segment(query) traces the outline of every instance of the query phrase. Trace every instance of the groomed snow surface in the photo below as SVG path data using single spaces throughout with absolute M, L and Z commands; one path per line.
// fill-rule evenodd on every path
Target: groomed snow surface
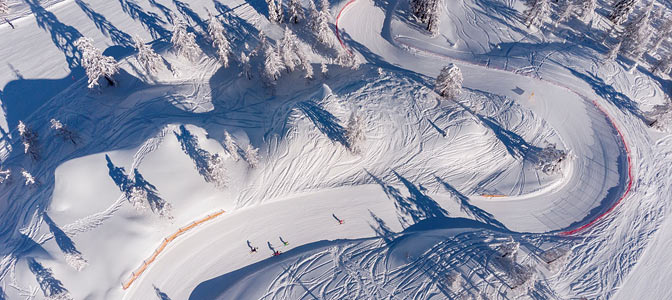
M 598 39 L 609 23 L 599 16 L 590 32 L 578 21 L 538 30 L 524 27 L 521 0 L 444 0 L 438 36 L 432 37 L 410 15 L 407 0 L 358 0 L 327 3 L 338 38 L 331 49 L 319 43 L 304 21 L 286 25 L 296 33 L 315 70 L 314 79 L 304 79 L 301 71 L 283 72 L 274 87 L 264 82 L 258 71 L 264 56 L 252 58 L 253 79 L 247 79 L 237 57 L 256 48 L 262 31 L 273 45 L 282 38 L 285 25 L 270 24 L 266 2 L 254 0 L 120 0 L 10 1 L 9 23 L 0 24 L 0 101 L 0 170 L 12 170 L 8 181 L 0 183 L 0 299 L 620 299 L 668 299 L 670 224 L 668 204 L 672 193 L 672 137 L 647 127 L 644 112 L 663 102 L 670 81 L 641 69 L 627 71 L 627 62 L 606 60 Z M 74 42 L 80 37 L 93 38 L 94 45 L 119 61 L 118 86 L 89 89 Z M 221 17 L 235 54 L 228 69 L 221 66 L 207 36 L 208 14 Z M 443 66 L 455 62 L 465 78 L 461 96 L 445 100 L 433 91 L 434 80 Z M 204 53 L 191 60 L 176 54 L 169 43 L 172 26 L 185 19 Z M 136 59 L 132 36 L 147 40 L 167 66 L 149 75 Z M 19 120 L 36 134 L 37 160 L 25 154 L 18 129 Z M 362 64 L 352 69 L 333 62 L 343 46 Z M 50 120 L 57 119 L 74 135 L 57 135 Z M 35 184 L 26 184 L 22 169 L 34 176 Z M 321 63 L 329 69 L 321 75 Z

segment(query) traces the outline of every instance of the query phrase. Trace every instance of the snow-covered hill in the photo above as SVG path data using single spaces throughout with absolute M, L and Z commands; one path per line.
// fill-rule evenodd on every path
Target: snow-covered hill
M 0 120 L 0 169 L 12 172 L 0 186 L 0 299 L 391 299 L 632 298 L 634 294 L 662 300 L 672 296 L 661 287 L 669 278 L 651 274 L 666 274 L 669 214 L 671 159 L 670 135 L 648 127 L 654 106 L 669 102 L 670 77 L 645 70 L 646 63 L 631 71 L 629 59 L 608 60 L 601 36 L 609 30 L 608 4 L 600 3 L 590 29 L 575 17 L 555 27 L 551 17 L 542 29 L 525 27 L 522 0 L 449 0 L 441 5 L 439 34 L 430 36 L 411 14 L 408 0 L 317 2 L 330 11 L 329 32 L 314 33 L 307 21 L 278 25 L 268 20 L 268 4 L 255 0 L 120 0 L 10 1 L 9 23 L 0 24 L 0 85 L 3 116 Z M 118 85 L 88 89 L 80 51 L 74 42 L 81 37 L 93 38 L 95 47 L 119 61 Z M 267 45 L 279 45 L 288 27 L 300 38 L 293 51 L 312 63 L 313 79 L 305 79 L 305 65 L 272 82 L 259 71 L 269 61 Z M 455 62 L 465 77 L 460 97 L 444 99 L 432 89 L 441 67 Z M 171 29 L 180 20 L 186 21 L 202 52 L 192 60 L 176 53 L 170 42 Z M 232 44 L 232 63 L 223 67 L 208 36 L 209 14 L 219 17 Z M 157 72 L 147 72 L 138 60 L 132 38 L 136 35 L 148 42 L 164 61 Z M 25 154 L 18 121 L 37 134 L 30 141 L 36 159 Z M 247 78 L 241 52 L 251 56 L 252 79 Z M 64 124 L 68 134 L 52 128 L 52 118 Z M 309 1 L 301 2 L 307 15 L 311 14 Z M 36 179 L 28 184 L 22 170 Z M 331 38 L 331 46 L 319 42 Z

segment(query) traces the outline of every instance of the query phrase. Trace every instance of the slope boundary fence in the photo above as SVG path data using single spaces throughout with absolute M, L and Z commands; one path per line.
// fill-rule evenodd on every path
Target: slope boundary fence
M 176 232 L 165 238 L 148 259 L 144 260 L 141 266 L 133 272 L 128 280 L 122 283 L 122 287 L 124 290 L 128 289 L 131 285 L 155 260 L 160 253 L 172 242 L 178 237 L 188 231 L 196 227 L 225 213 L 224 209 L 217 212 L 210 214 L 205 217 L 195 221 L 191 222 L 189 225 L 179 228 Z

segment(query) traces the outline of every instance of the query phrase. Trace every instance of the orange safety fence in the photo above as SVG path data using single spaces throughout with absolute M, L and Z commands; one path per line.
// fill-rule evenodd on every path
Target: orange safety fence
M 506 195 L 496 194 L 483 194 L 480 196 L 485 197 L 493 198 L 498 197 L 506 197 Z
M 124 290 L 128 289 L 133 282 L 146 270 L 151 263 L 155 261 L 156 257 L 165 249 L 168 244 L 187 231 L 194 228 L 199 225 L 207 221 L 215 218 L 223 214 L 226 211 L 222 210 L 220 211 L 209 215 L 203 218 L 193 222 L 188 225 L 184 227 L 179 228 L 178 231 L 165 238 L 159 246 L 147 260 L 143 261 L 143 263 L 138 269 L 131 273 L 131 277 L 124 283 L 122 283 L 122 287 Z

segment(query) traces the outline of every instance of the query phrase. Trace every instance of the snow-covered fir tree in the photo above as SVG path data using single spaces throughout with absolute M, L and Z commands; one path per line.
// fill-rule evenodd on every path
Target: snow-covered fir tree
M 289 21 L 294 23 L 296 24 L 298 23 L 305 18 L 305 15 L 303 9 L 299 0 L 290 0 L 289 7 Z
M 300 47 L 300 41 L 292 31 L 286 26 L 283 38 L 280 42 L 278 48 L 279 53 L 288 72 L 292 72 L 299 65 L 304 71 L 304 77 L 308 79 L 313 77 L 313 69 L 307 55 L 302 47 Z
M 608 60 L 614 60 L 617 58 L 618 54 L 619 53 L 622 46 L 622 40 L 619 40 L 616 44 L 612 45 L 609 51 L 606 56 Z
M 609 16 L 609 20 L 613 22 L 617 26 L 622 24 L 627 21 L 628 17 L 632 12 L 635 8 L 639 0 L 617 0 L 613 6 L 613 10 Z
M 579 17 L 584 23 L 588 23 L 594 18 L 595 14 L 595 10 L 597 7 L 597 0 L 579 0 L 578 4 L 580 7 L 580 12 Z
M 319 16 L 319 11 L 316 6 L 314 0 L 307 0 L 308 5 L 309 17 L 309 27 L 315 32 L 317 32 L 317 28 Z
M 175 23 L 172 34 L 171 42 L 176 51 L 178 55 L 183 56 L 193 61 L 201 52 L 199 47 L 196 42 L 194 33 L 188 32 L 187 28 L 188 28 L 187 24 L 184 20 L 180 20 Z
M 8 13 L 9 12 L 9 8 L 7 2 L 7 0 L 0 0 L 0 15 L 3 15 Z
M 156 73 L 163 64 L 163 60 L 149 45 L 145 44 L 143 40 L 137 35 L 134 36 L 135 47 L 138 51 L 136 58 L 140 65 L 149 73 Z
M 316 23 L 314 28 L 316 36 L 319 42 L 326 46 L 331 48 L 335 45 L 334 38 L 334 34 L 329 27 L 329 21 L 331 17 L 329 11 L 325 9 L 323 9 L 318 12 L 318 15 L 315 21 Z
M 653 70 L 654 73 L 658 73 L 663 74 L 670 75 L 672 76 L 671 71 L 672 73 L 672 51 L 670 51 L 657 62 L 654 67 Z
M 621 36 L 622 44 L 620 52 L 629 55 L 633 60 L 638 60 L 647 49 L 647 45 L 651 35 L 650 25 L 649 23 L 652 5 L 649 5 L 641 14 L 626 26 Z
M 244 75 L 249 81 L 252 77 L 252 69 L 249 56 L 243 52 L 242 51 L 239 59 L 240 63 L 240 65 L 242 70 L 240 75 Z
M 218 154 L 213 154 L 208 161 L 208 167 L 209 173 L 211 180 L 210 180 L 217 188 L 222 189 L 226 187 L 228 183 L 228 176 L 227 176 L 224 162 L 224 158 Z
M 526 4 L 529 8 L 524 12 L 525 18 L 525 24 L 528 28 L 531 27 L 540 27 L 543 23 L 550 13 L 550 7 L 549 0 L 527 0 Z
M 361 143 L 365 137 L 365 126 L 364 119 L 357 112 L 353 111 L 350 115 L 349 119 L 346 126 L 346 137 L 350 146 L 350 151 L 354 153 L 361 153 Z
M 0 165 L 0 184 L 4 183 L 8 181 L 11 175 L 11 170 L 9 169 L 3 169 Z
M 282 23 L 282 22 L 284 18 L 282 4 L 282 0 L 265 0 L 267 4 L 268 8 L 269 14 L 268 18 L 270 22 L 275 23 Z
M 575 11 L 576 9 L 576 5 L 574 1 L 575 0 L 560 0 L 557 18 L 555 18 L 554 22 L 554 26 L 557 27 L 559 23 L 565 22 L 565 21 L 569 20 L 572 15 Z
M 23 176 L 25 181 L 24 185 L 32 185 L 36 184 L 36 180 L 33 176 L 33 175 L 28 172 L 27 170 L 23 169 L 21 171 L 22 176 Z
M 24 153 L 30 156 L 34 160 L 39 160 L 39 155 L 37 147 L 37 141 L 38 135 L 31 128 L 27 126 L 20 120 L 17 126 L 17 130 L 18 130 L 24 146 Z
M 230 132 L 226 131 L 224 133 L 224 146 L 226 150 L 234 161 L 238 161 L 240 158 L 239 151 L 238 153 L 239 147 L 233 138 L 229 133 Z
M 275 48 L 267 41 L 264 46 L 264 55 L 263 76 L 267 84 L 274 85 L 277 79 L 281 76 L 281 72 L 285 67 L 280 56 L 278 54 Z
M 211 16 L 208 25 L 208 32 L 211 39 L 213 43 L 213 47 L 217 50 L 217 54 L 221 63 L 225 68 L 229 66 L 229 57 L 232 50 L 231 49 L 230 43 L 226 36 L 224 28 L 222 24 L 218 18 Z
M 82 54 L 81 61 L 83 67 L 85 68 L 88 79 L 88 87 L 93 88 L 99 85 L 99 78 L 105 78 L 110 85 L 114 86 L 116 83 L 112 76 L 119 71 L 118 64 L 115 59 L 109 56 L 104 56 L 101 51 L 93 46 L 93 40 L 84 36 L 73 43 Z
M 51 123 L 50 128 L 56 131 L 56 135 L 67 141 L 71 142 L 76 145 L 76 141 L 77 137 L 76 134 L 58 120 L 54 119 L 51 119 L 50 122 Z
M 173 218 L 171 214 L 172 209 L 172 205 L 162 198 L 159 195 L 156 187 L 150 183 L 146 181 L 137 168 L 134 171 L 133 186 L 130 193 L 129 200 L 140 210 L 146 210 L 148 204 L 152 212 L 153 212 L 164 218 L 171 219 Z
M 279 43 L 278 48 L 279 53 L 285 65 L 288 72 L 293 72 L 298 62 L 297 56 L 294 52 L 296 47 L 297 38 L 286 25 L 285 27 L 284 34 L 282 39 Z
M 433 35 L 438 34 L 438 29 L 440 18 L 441 7 L 442 3 L 441 0 L 412 0 L 410 4 L 413 15 L 416 16 L 421 23 L 426 24 L 426 29 Z
M 254 147 L 250 144 L 248 144 L 245 149 L 244 152 L 245 157 L 244 155 L 245 160 L 251 168 L 255 168 L 258 166 L 259 162 L 259 155 L 258 153 L 259 149 Z
M 322 75 L 322 76 L 326 78 L 328 74 L 328 68 L 327 64 L 323 61 L 322 60 L 320 67 L 320 71 Z
M 651 53 L 656 53 L 662 42 L 672 36 L 672 15 L 666 17 L 660 18 L 663 23 L 658 29 L 656 34 L 654 35 L 653 44 L 651 48 Z
M 439 75 L 436 80 L 435 89 L 440 95 L 448 99 L 454 99 L 461 94 L 462 90 L 463 77 L 460 69 L 452 63 L 448 65 L 443 67 Z

